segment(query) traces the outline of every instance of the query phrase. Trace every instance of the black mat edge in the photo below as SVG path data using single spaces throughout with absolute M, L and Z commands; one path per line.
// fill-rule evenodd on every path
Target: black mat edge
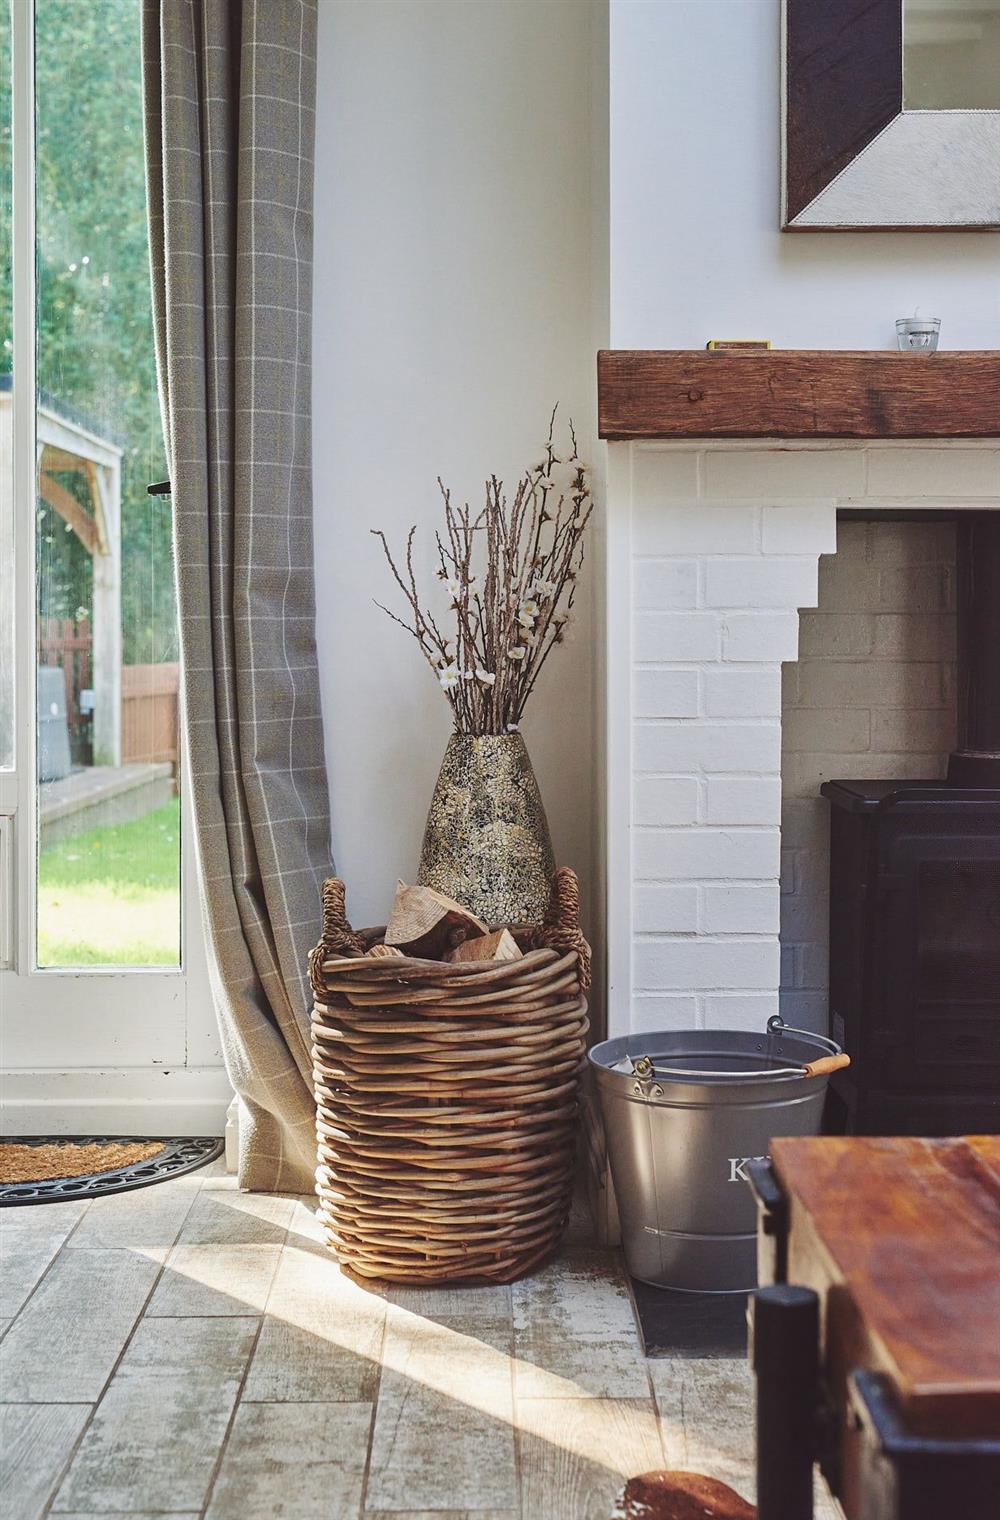
M 0 1137 L 0 1150 L 6 1144 L 34 1145 L 61 1144 L 157 1143 L 163 1147 L 160 1153 L 145 1161 L 111 1171 L 67 1178 L 0 1184 L 0 1208 L 56 1202 L 79 1198 L 92 1198 L 150 1186 L 208 1165 L 224 1153 L 225 1143 L 223 1137 L 168 1137 L 128 1135 L 90 1136 L 47 1135 L 15 1136 Z

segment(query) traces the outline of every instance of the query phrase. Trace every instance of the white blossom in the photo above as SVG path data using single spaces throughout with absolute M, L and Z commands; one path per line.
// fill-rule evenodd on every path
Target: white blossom
M 489 672 L 484 669 L 477 668 L 475 672 L 475 676 L 478 681 L 487 686 L 493 686 L 496 679 L 495 673 Z
M 515 733 L 519 731 L 519 726 L 516 724 L 506 724 L 506 733 Z
M 462 592 L 462 586 L 460 581 L 454 578 L 449 578 L 446 582 L 446 589 L 449 595 L 453 598 L 457 598 Z
M 440 670 L 438 677 L 440 683 L 443 689 L 449 690 L 456 686 L 459 680 L 459 673 L 456 665 L 452 663 Z
M 473 680 L 473 671 L 466 669 L 461 672 L 461 679 L 467 682 Z
M 508 649 L 508 656 L 516 661 L 520 661 L 524 660 L 529 650 L 523 645 L 519 645 Z

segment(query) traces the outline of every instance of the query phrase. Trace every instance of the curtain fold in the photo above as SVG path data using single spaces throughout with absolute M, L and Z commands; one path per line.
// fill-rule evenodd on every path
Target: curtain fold
M 305 957 L 319 930 L 321 882 L 333 869 L 315 638 L 311 481 L 311 292 L 316 0 L 143 0 L 143 56 L 148 200 L 158 378 L 172 496 L 188 762 L 207 938 L 226 1067 L 241 1101 L 240 1186 L 311 1192 L 316 1161 Z

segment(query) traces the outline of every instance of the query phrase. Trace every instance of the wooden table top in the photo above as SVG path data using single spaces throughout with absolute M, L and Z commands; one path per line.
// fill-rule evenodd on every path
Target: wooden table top
M 856 1365 L 888 1374 L 912 1429 L 926 1435 L 1000 1436 L 1000 1136 L 947 1139 L 860 1137 L 774 1140 L 771 1159 L 790 1206 L 788 1281 L 816 1288 L 824 1297 L 827 1364 L 842 1378 Z

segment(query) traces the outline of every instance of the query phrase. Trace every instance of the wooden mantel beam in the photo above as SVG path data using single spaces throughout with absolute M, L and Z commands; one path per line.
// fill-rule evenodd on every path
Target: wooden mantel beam
M 1000 350 L 935 352 L 763 350 L 753 352 L 604 350 L 598 354 L 599 435 L 607 440 L 709 438 L 860 438 L 867 439 L 1000 437 Z

